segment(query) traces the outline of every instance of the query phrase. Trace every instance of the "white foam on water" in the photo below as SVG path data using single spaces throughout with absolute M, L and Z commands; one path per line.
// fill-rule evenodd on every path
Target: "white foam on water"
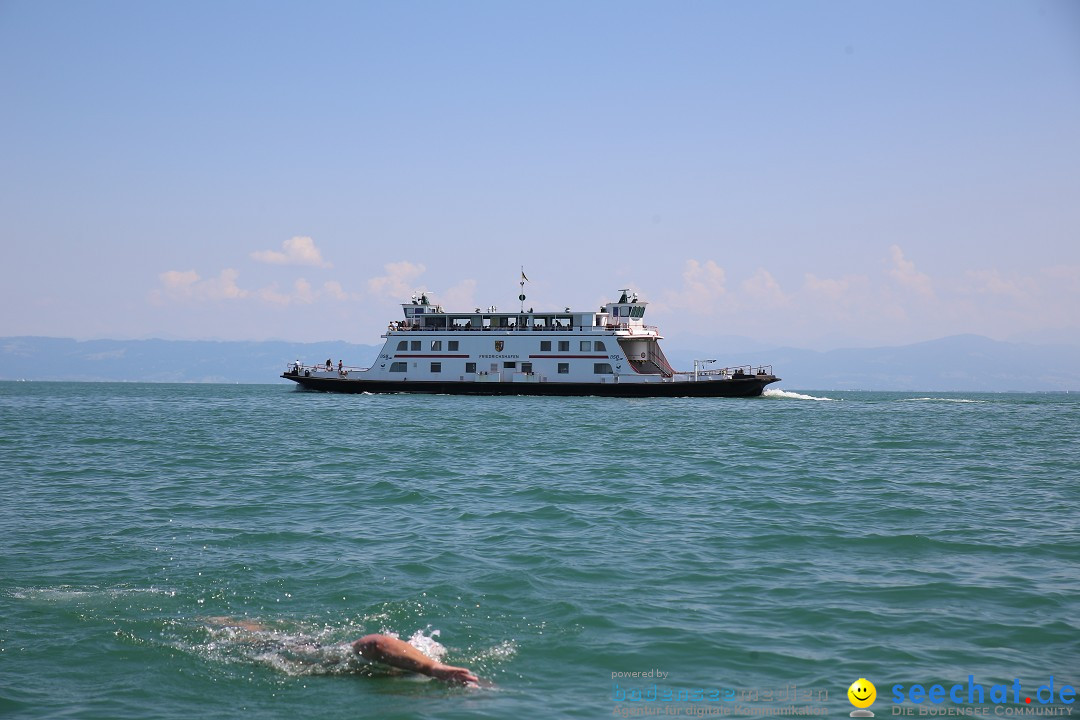
M 80 587 L 63 585 L 54 587 L 30 588 L 13 588 L 7 593 L 13 598 L 19 600 L 62 603 L 67 602 L 104 600 L 148 594 L 172 597 L 176 595 L 176 591 L 157 588 L 103 588 L 94 586 Z
M 271 627 L 252 620 L 232 620 L 228 618 L 204 618 L 203 637 L 199 639 L 178 638 L 171 646 L 224 665 L 251 663 L 265 665 L 287 676 L 353 674 L 365 666 L 364 661 L 352 651 L 351 640 L 340 641 L 341 630 L 325 626 Z
M 196 654 L 212 662 L 228 665 L 254 663 L 267 666 L 287 676 L 358 674 L 397 674 L 401 671 L 369 662 L 353 650 L 351 642 L 366 633 L 359 628 L 301 624 L 262 623 L 256 620 L 213 617 L 201 619 L 202 638 L 177 638 L 171 645 L 179 649 Z M 448 650 L 437 640 L 440 631 L 429 626 L 413 633 L 406 641 L 426 656 L 441 662 Z M 399 638 L 399 634 L 383 630 L 384 634 Z
M 472 660 L 472 662 L 481 662 L 494 661 L 498 663 L 504 662 L 513 658 L 517 653 L 517 648 L 516 643 L 512 640 L 506 640 L 490 648 L 479 651 Z
M 766 388 L 763 393 L 763 397 L 803 400 L 824 401 L 839 401 L 832 398 L 814 396 L 787 391 L 777 388 Z
M 429 633 L 425 635 L 423 630 L 417 630 L 406 642 L 431 659 L 441 662 L 448 650 L 436 639 L 441 633 L 437 628 L 433 630 L 428 626 Z
M 166 646 L 198 657 L 231 673 L 240 672 L 243 666 L 261 665 L 285 677 L 341 675 L 393 676 L 406 681 L 429 682 L 430 678 L 369 661 L 354 651 L 352 642 L 374 631 L 400 639 L 400 635 L 386 627 L 373 624 L 371 616 L 337 625 L 290 621 L 263 621 L 254 618 L 204 617 L 192 621 L 168 620 L 162 633 Z M 516 644 L 511 639 L 487 648 L 467 650 L 457 664 L 464 664 L 476 670 L 478 664 L 488 671 L 510 660 L 517 654 Z M 411 633 L 406 642 L 435 661 L 442 662 L 449 650 L 439 641 L 440 630 L 429 626 Z M 481 680 L 479 687 L 495 687 L 490 680 Z M 137 640 L 134 634 L 124 634 L 131 641 Z M 161 643 L 161 638 L 148 641 Z
M 987 401 L 982 400 L 955 398 L 944 398 L 922 397 L 916 398 L 904 398 L 899 401 L 904 402 L 943 402 L 950 403 L 973 404 L 983 404 Z

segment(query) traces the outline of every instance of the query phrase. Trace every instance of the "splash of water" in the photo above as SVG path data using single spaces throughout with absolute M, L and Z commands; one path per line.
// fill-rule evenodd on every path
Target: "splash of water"
M 193 638 L 190 632 L 172 642 L 173 647 L 202 657 L 212 662 L 224 665 L 251 663 L 267 666 L 287 676 L 365 674 L 369 675 L 398 674 L 395 670 L 368 661 L 354 652 L 351 643 L 362 633 L 353 627 L 346 628 L 305 624 L 264 624 L 257 621 L 214 617 L 202 618 L 203 626 L 196 631 L 201 637 Z M 429 627 L 413 632 L 406 642 L 433 660 L 441 661 L 448 651 L 438 640 L 441 631 Z M 397 633 L 387 631 L 383 634 L 399 637 Z
M 766 388 L 763 393 L 763 397 L 774 398 L 821 401 L 837 401 L 836 399 L 824 397 L 820 397 L 787 391 L 777 388 Z

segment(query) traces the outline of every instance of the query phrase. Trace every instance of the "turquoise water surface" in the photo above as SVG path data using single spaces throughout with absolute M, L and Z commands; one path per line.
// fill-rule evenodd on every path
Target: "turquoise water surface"
M 892 686 L 969 684 L 1022 684 L 1024 696 L 991 709 L 1017 711 L 1052 675 L 1057 688 L 1080 685 L 1080 405 L 1074 395 L 773 392 L 759 399 L 644 399 L 343 396 L 297 392 L 290 386 L 0 383 L 0 715 L 33 718 L 500 718 L 629 716 L 677 710 L 681 716 L 750 715 L 791 704 L 836 718 L 852 710 L 845 691 L 861 676 L 877 684 L 876 716 L 894 716 Z M 348 652 L 348 642 L 368 632 L 393 632 L 451 663 L 472 667 L 490 686 L 465 689 L 367 667 Z

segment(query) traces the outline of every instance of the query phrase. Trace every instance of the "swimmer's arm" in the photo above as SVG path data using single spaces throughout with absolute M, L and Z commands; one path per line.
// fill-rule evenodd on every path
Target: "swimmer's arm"
M 450 666 L 433 660 L 402 640 L 381 634 L 371 634 L 363 637 L 353 643 L 353 650 L 371 661 L 381 662 L 402 669 L 418 673 L 449 682 L 464 684 L 478 684 L 478 678 L 466 668 Z

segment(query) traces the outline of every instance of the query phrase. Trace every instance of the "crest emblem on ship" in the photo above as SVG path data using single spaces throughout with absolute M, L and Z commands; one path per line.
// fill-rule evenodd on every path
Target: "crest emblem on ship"
M 495 351 L 498 352 L 502 352 L 504 347 L 504 341 L 500 340 L 497 340 L 494 342 L 495 346 Z

